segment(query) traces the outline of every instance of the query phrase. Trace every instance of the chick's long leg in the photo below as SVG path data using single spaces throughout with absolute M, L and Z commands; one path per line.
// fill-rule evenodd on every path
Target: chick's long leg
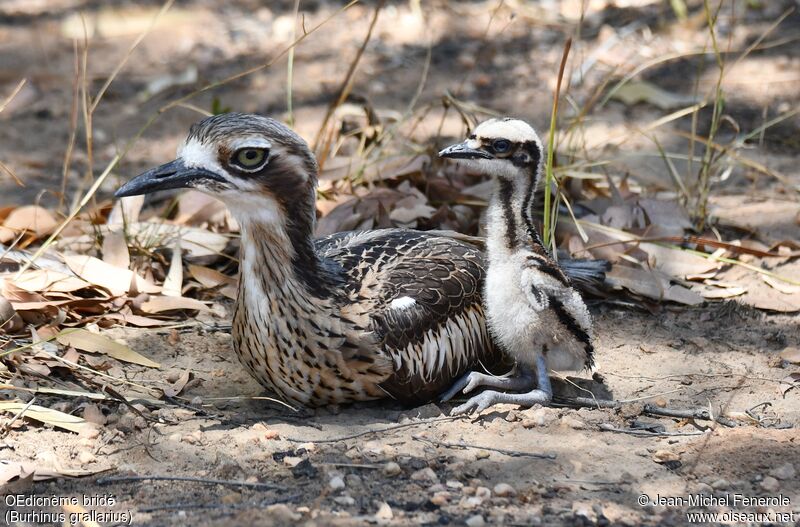
M 474 371 L 466 374 L 461 377 L 440 397 L 440 401 L 444 402 L 449 400 L 459 393 L 468 393 L 477 388 L 482 386 L 514 391 L 526 391 L 536 387 L 536 380 L 532 370 L 528 367 L 524 365 L 517 365 L 511 375 L 507 376 L 496 376 Z
M 552 399 L 552 389 L 547 372 L 547 367 L 543 356 L 539 355 L 536 360 L 536 373 L 537 387 L 526 393 L 506 393 L 489 390 L 473 397 L 463 404 L 453 409 L 450 415 L 458 415 L 473 411 L 480 412 L 493 405 L 502 403 L 513 404 L 528 407 L 538 404 L 547 405 Z

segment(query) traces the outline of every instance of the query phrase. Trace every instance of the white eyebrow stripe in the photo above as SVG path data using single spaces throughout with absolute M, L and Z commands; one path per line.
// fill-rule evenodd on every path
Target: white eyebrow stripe
M 272 149 L 272 145 L 271 142 L 261 137 L 253 136 L 248 137 L 241 137 L 233 140 L 228 144 L 232 150 L 238 150 L 242 148 L 255 148 Z

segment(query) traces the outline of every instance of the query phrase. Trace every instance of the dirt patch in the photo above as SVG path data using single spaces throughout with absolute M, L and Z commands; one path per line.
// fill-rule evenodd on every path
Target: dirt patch
M 781 396 L 779 381 L 786 373 L 775 359 L 785 344 L 774 337 L 794 326 L 794 317 L 757 314 L 742 321 L 740 312 L 726 308 L 667 312 L 656 317 L 601 306 L 594 309 L 598 331 L 598 368 L 615 399 L 633 401 L 623 410 L 500 407 L 471 418 L 447 420 L 448 405 L 406 409 L 384 403 L 298 413 L 264 401 L 215 398 L 264 396 L 260 388 L 233 359 L 227 333 L 183 333 L 175 345 L 154 331 L 115 330 L 134 347 L 161 363 L 167 372 L 142 369 L 129 377 L 133 382 L 162 384 L 171 371 L 191 371 L 198 381 L 183 394 L 188 408 L 142 409 L 142 416 L 111 404 L 99 437 L 92 439 L 31 426 L 18 430 L 4 440 L 7 460 L 54 459 L 69 467 L 113 469 L 107 476 L 175 476 L 276 485 L 275 490 L 185 481 L 123 481 L 100 485 L 103 476 L 36 484 L 25 493 L 71 495 L 114 495 L 118 511 L 133 511 L 135 524 L 285 524 L 288 520 L 324 525 L 356 525 L 373 520 L 386 503 L 396 524 L 461 524 L 479 515 L 489 523 L 563 525 L 587 522 L 639 525 L 685 524 L 685 507 L 639 506 L 638 497 L 705 495 L 786 495 L 794 506 L 800 496 L 796 478 L 777 479 L 769 474 L 785 475 L 785 465 L 800 467 L 797 430 L 780 428 L 800 422 L 796 392 Z M 648 402 L 679 408 L 707 408 L 739 416 L 741 428 L 707 427 L 708 422 L 639 416 L 634 405 Z M 659 430 L 672 435 L 644 437 L 602 430 L 603 426 L 627 430 L 634 423 L 643 430 Z M 772 428 L 754 428 L 743 412 L 764 402 L 752 414 Z M 76 400 L 65 411 L 77 411 L 85 401 Z M 384 428 L 349 440 L 338 438 Z M 80 463 L 87 451 L 95 457 L 90 463 Z

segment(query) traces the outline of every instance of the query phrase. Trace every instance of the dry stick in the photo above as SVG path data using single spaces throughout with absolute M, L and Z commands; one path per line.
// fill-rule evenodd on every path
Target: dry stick
M 650 404 L 645 404 L 641 412 L 651 415 L 711 421 L 714 421 L 728 427 L 733 427 L 737 425 L 734 421 L 721 416 L 712 416 L 708 410 L 700 409 L 677 409 L 663 408 Z M 567 406 L 573 406 L 589 408 L 620 408 L 624 403 L 620 401 L 588 398 L 582 397 L 569 398 L 559 399 L 558 403 Z
M 655 432 L 640 430 L 625 429 L 617 428 L 608 423 L 602 423 L 598 425 L 599 430 L 646 437 L 660 437 L 683 436 L 699 436 L 706 435 L 706 432 Z
M 321 155 L 320 148 L 322 146 L 320 142 L 329 122 L 335 111 L 345 100 L 351 91 L 354 79 L 354 75 L 361 58 L 370 40 L 380 12 L 385 4 L 386 0 L 380 0 L 376 6 L 366 35 L 354 58 L 351 62 L 347 72 L 339 88 L 337 97 L 329 106 L 315 137 L 313 150 L 317 153 L 318 159 Z M 324 163 L 325 157 L 323 156 L 320 165 Z
M 422 420 L 414 422 L 395 425 L 378 429 L 369 430 L 362 432 L 330 439 L 301 439 L 289 437 L 284 437 L 286 441 L 301 443 L 305 442 L 322 443 L 331 443 L 349 440 L 372 434 L 378 434 L 395 431 L 400 429 L 434 423 L 464 419 L 467 416 L 448 416 Z
M 284 490 L 286 487 L 265 483 L 251 482 L 228 480 L 202 478 L 198 477 L 148 475 L 150 476 L 113 476 L 104 478 L 100 478 L 95 482 L 99 485 L 107 485 L 115 483 L 129 483 L 145 481 L 170 481 L 189 482 L 250 488 L 268 490 Z
M 557 458 L 556 454 L 545 454 L 503 449 L 479 445 L 469 444 L 464 442 L 452 443 L 435 440 L 414 435 L 411 439 L 431 444 L 434 446 L 453 448 L 477 449 L 495 452 L 514 457 L 528 457 L 553 460 Z

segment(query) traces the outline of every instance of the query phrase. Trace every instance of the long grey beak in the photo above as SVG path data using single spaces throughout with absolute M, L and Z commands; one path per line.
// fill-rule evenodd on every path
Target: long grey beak
M 493 156 L 487 152 L 483 150 L 471 148 L 466 141 L 460 143 L 454 144 L 440 151 L 438 155 L 443 158 L 462 159 L 493 159 Z
M 223 183 L 227 183 L 222 177 L 210 171 L 200 168 L 190 168 L 185 166 L 182 160 L 178 159 L 147 171 L 137 176 L 118 189 L 114 194 L 116 198 L 145 194 L 162 190 L 194 187 L 199 180 L 212 180 Z

